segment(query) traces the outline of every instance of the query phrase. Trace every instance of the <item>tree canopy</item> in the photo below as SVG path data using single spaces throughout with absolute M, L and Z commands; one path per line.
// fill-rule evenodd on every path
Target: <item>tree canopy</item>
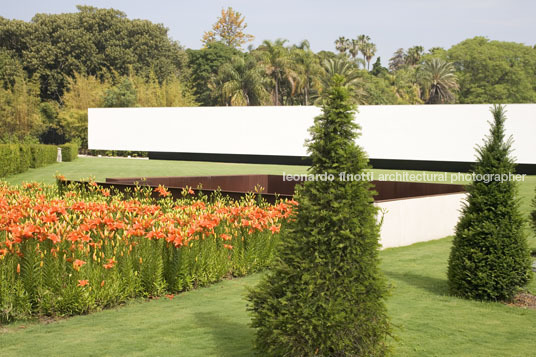
M 447 59 L 454 64 L 459 80 L 460 92 L 459 99 L 460 103 L 530 103 L 536 102 L 536 51 L 531 47 L 518 43 L 510 42 L 492 41 L 483 37 L 476 37 L 464 41 L 454 46 L 447 51 Z
M 221 14 L 216 23 L 212 26 L 212 30 L 204 33 L 202 40 L 205 46 L 211 42 L 220 41 L 231 47 L 238 48 L 254 39 L 253 35 L 245 33 L 247 27 L 247 23 L 245 23 L 245 17 L 239 12 L 232 9 L 232 7 L 228 7 L 227 9 L 222 9 Z

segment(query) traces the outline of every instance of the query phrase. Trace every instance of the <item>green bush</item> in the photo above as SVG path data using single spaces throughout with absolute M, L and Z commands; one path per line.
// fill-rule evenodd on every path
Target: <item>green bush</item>
M 532 206 L 534 209 L 530 214 L 530 215 L 532 219 L 532 228 L 534 229 L 534 233 L 536 233 L 536 189 L 534 189 L 534 197 L 532 200 Z
M 490 134 L 486 139 L 483 146 L 477 149 L 478 161 L 474 167 L 475 181 L 467 187 L 468 197 L 458 224 L 449 259 L 448 280 L 451 293 L 462 297 L 481 300 L 503 300 L 510 299 L 518 289 L 526 284 L 531 276 L 530 266 L 531 262 L 524 227 L 525 220 L 520 212 L 517 194 L 517 183 L 512 180 L 503 180 L 493 175 L 507 175 L 515 172 L 515 164 L 510 155 L 512 140 L 505 140 L 504 126 L 505 118 L 503 106 L 494 106 L 492 110 L 494 119 L 491 125 Z
M 41 167 L 56 162 L 57 156 L 57 147 L 53 145 L 31 144 L 0 144 L 0 177 L 4 177 L 24 172 L 31 168 Z
M 35 145 L 30 145 L 32 159 L 31 157 L 31 163 L 30 167 L 37 168 L 45 166 L 52 163 L 56 162 L 57 158 L 57 146 L 53 145 L 33 144 Z
M 22 172 L 23 172 L 23 164 L 25 161 L 21 160 L 21 146 L 16 144 L 0 144 L 0 177 L 4 177 Z
M 19 165 L 20 171 L 18 172 L 24 172 L 28 170 L 31 166 L 32 160 L 32 154 L 31 149 L 29 145 L 19 145 Z
M 385 281 L 379 269 L 379 226 L 377 222 L 377 209 L 373 204 L 373 194 L 370 181 L 342 181 L 337 179 L 340 172 L 359 174 L 368 166 L 368 160 L 362 149 L 355 144 L 357 126 L 353 120 L 353 108 L 348 101 L 348 91 L 342 85 L 342 78 L 337 75 L 321 116 L 316 118 L 308 148 L 313 164 L 310 169 L 310 174 L 334 174 L 334 181 L 308 181 L 297 191 L 298 211 L 296 218 L 282 235 L 282 242 L 277 246 L 276 260 L 271 270 L 256 288 L 250 291 L 248 298 L 251 304 L 248 308 L 252 313 L 252 326 L 257 329 L 256 348 L 261 356 L 382 356 L 388 353 L 387 340 L 391 330 L 384 301 L 387 290 Z
M 68 143 L 60 146 L 62 151 L 62 161 L 67 162 L 75 160 L 78 156 L 78 152 L 79 148 L 77 144 L 75 143 Z

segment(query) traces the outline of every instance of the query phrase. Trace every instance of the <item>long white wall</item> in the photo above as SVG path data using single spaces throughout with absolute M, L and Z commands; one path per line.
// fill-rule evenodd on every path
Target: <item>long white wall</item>
M 259 107 L 130 108 L 107 108 L 89 109 L 89 149 L 198 153 L 296 156 L 307 156 L 304 142 L 309 136 L 308 129 L 313 123 L 313 118 L 321 113 L 320 108 L 299 106 Z M 482 144 L 482 139 L 488 132 L 491 118 L 490 105 L 435 105 L 359 106 L 356 122 L 362 126 L 362 135 L 357 141 L 367 152 L 370 158 L 383 159 L 447 161 L 474 161 L 476 144 Z M 536 164 L 536 104 L 511 104 L 506 106 L 508 120 L 506 124 L 507 134 L 514 137 L 514 155 L 519 163 Z
M 459 218 L 464 199 L 467 194 L 464 193 L 429 196 L 379 202 L 375 204 L 384 212 L 380 235 L 380 242 L 383 248 L 387 248 L 405 246 L 415 243 L 438 239 L 454 234 L 454 230 Z

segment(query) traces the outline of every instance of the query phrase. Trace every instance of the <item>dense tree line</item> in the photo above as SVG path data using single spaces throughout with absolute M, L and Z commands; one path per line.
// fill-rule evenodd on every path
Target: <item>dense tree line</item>
M 385 68 L 375 56 L 377 47 L 367 35 L 360 35 L 353 39 L 341 37 L 334 41 L 334 51 L 312 52 L 308 40 L 294 45 L 283 39 L 266 40 L 256 47 L 241 48 L 254 37 L 244 32 L 247 26 L 242 15 L 231 9 L 223 10 L 218 20 L 202 39 L 204 48 L 197 50 L 183 48 L 178 42 L 171 40 L 165 27 L 145 20 L 132 20 L 119 10 L 79 6 L 77 13 L 55 14 L 38 14 L 29 22 L 0 18 L 0 141 L 40 141 L 54 144 L 77 139 L 83 147 L 87 140 L 87 107 L 263 105 L 309 105 L 322 103 L 332 77 L 337 74 L 344 78 L 343 86 L 349 90 L 351 100 L 354 104 L 523 103 L 536 101 L 536 49 L 519 43 L 492 41 L 481 37 L 466 40 L 448 49 L 434 48 L 427 51 L 421 46 L 396 50 Z

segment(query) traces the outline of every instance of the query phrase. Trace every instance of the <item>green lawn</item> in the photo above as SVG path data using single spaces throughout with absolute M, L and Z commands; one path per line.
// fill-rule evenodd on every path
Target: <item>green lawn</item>
M 284 172 L 296 174 L 306 173 L 306 167 L 301 166 L 268 165 L 246 164 L 214 163 L 198 162 L 155 160 L 113 158 L 81 157 L 71 162 L 55 163 L 46 167 L 35 169 L 31 169 L 27 172 L 9 177 L 6 181 L 12 184 L 17 184 L 27 181 L 37 181 L 47 183 L 55 182 L 54 176 L 59 173 L 70 179 L 86 179 L 93 176 L 97 181 L 103 181 L 107 177 L 138 177 L 161 176 L 189 176 L 239 174 L 280 174 Z
M 133 302 L 123 307 L 46 324 L 31 322 L 20 322 L 0 328 L 0 356 L 49 356 L 56 355 L 103 356 L 145 356 L 149 355 L 172 356 L 251 356 L 254 331 L 248 327 L 249 317 L 245 310 L 245 287 L 255 285 L 262 275 L 257 274 L 244 278 L 227 281 L 208 287 L 178 295 L 172 301 L 165 298 L 148 302 Z M 388 300 L 388 306 L 397 338 L 393 343 L 396 356 L 536 356 L 534 337 L 536 333 L 536 310 L 527 310 L 498 303 L 481 303 L 447 296 L 446 266 L 452 239 L 447 238 L 400 248 L 387 249 L 381 252 L 383 270 L 392 285 L 392 294 Z M 35 180 L 50 182 L 57 171 L 71 178 L 89 177 L 92 173 L 97 179 L 116 176 L 191 175 L 243 173 L 304 173 L 306 168 L 287 166 L 220 164 L 110 159 L 81 158 L 72 163 L 61 163 L 9 178 L 12 183 Z M 536 176 L 530 176 L 520 187 L 523 212 L 528 215 L 529 203 L 536 185 Z M 529 288 L 536 293 L 536 283 L 534 279 Z M 535 246 L 536 239 L 531 238 L 531 245 Z

